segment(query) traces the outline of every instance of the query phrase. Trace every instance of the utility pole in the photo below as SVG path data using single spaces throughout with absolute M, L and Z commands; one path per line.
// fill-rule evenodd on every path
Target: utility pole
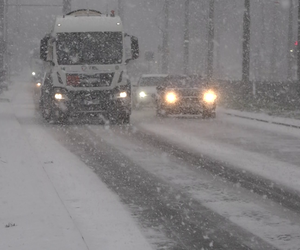
M 277 39 L 278 39 L 277 17 L 278 17 L 278 8 L 279 2 L 277 1 L 276 0 L 273 6 L 273 10 L 272 17 L 273 15 L 272 22 L 272 50 L 270 60 L 270 74 L 271 74 L 269 78 L 273 81 L 277 80 L 277 73 L 276 56 L 278 55 L 277 51 L 278 47 Z
M 71 0 L 63 0 L 63 10 L 62 10 L 64 15 L 70 12 L 71 12 Z
M 10 75 L 10 64 L 9 62 L 10 60 L 8 48 L 8 0 L 4 0 L 4 40 L 5 44 L 4 61 L 4 68 L 6 72 L 6 76 L 9 77 Z
M 287 78 L 288 80 L 292 80 L 292 64 L 293 60 L 291 50 L 293 47 L 293 11 L 294 9 L 293 0 L 289 0 L 289 5 L 290 3 L 289 10 L 288 28 L 288 45 L 287 49 L 288 61 L 288 67 Z
M 5 12 L 5 2 L 4 0 L 0 0 L 0 83 L 4 81 L 4 62 L 5 46 L 4 34 L 5 18 L 4 20 Z
M 124 5 L 123 0 L 118 0 L 118 14 L 120 17 L 124 25 Z
M 183 43 L 184 49 L 184 64 L 183 66 L 184 70 L 184 74 L 187 75 L 188 75 L 189 71 L 189 12 L 190 0 L 185 0 L 185 11 L 184 28 L 184 45 Z
M 297 80 L 300 81 L 300 44 L 299 46 L 300 38 L 300 0 L 297 2 L 299 2 L 298 9 L 298 33 L 297 38 L 298 46 L 296 46 L 297 48 Z
M 165 0 L 164 7 L 164 27 L 163 32 L 162 51 L 162 73 L 166 74 L 168 73 L 169 61 L 169 39 L 168 35 L 169 29 L 169 14 L 170 0 Z
M 208 25 L 208 45 L 207 64 L 207 80 L 210 82 L 213 76 L 213 64 L 214 40 L 214 0 L 210 0 L 209 2 L 209 6 Z
M 242 56 L 243 54 L 242 65 L 242 80 L 244 84 L 245 84 L 249 83 L 250 69 L 250 0 L 245 0 L 244 4 L 245 4 L 244 16 L 243 21 L 243 45 L 242 47 L 243 51 Z
M 263 72 L 263 70 L 265 67 L 265 62 L 264 64 L 265 58 L 265 36 L 266 32 L 265 17 L 265 4 L 264 0 L 260 0 L 261 18 L 261 27 L 260 38 L 259 55 L 259 59 L 258 72 L 258 76 L 260 80 L 265 80 L 265 69 Z

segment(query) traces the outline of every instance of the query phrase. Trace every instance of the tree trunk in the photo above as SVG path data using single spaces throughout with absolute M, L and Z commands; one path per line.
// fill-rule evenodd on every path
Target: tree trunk
M 187 75 L 188 75 L 189 71 L 189 6 L 190 0 L 185 0 L 185 14 L 184 31 L 184 64 L 183 66 L 184 70 L 184 74 Z
M 170 0 L 165 0 L 164 9 L 164 27 L 163 32 L 162 51 L 162 73 L 166 74 L 168 73 L 169 61 L 169 39 L 168 35 L 169 29 L 169 12 Z
M 287 49 L 288 61 L 287 78 L 288 80 L 292 80 L 292 63 L 293 59 L 292 56 L 291 49 L 293 49 L 293 12 L 294 7 L 293 2 L 293 0 L 290 0 L 289 3 L 290 4 L 289 9 L 288 29 L 288 45 Z
M 249 82 L 250 70 L 250 0 L 245 0 L 245 7 L 243 23 L 243 51 L 242 70 L 242 80 L 244 83 L 248 83 Z
M 208 27 L 208 47 L 207 66 L 207 78 L 210 82 L 213 76 L 213 64 L 214 40 L 214 0 L 210 0 L 209 5 Z
M 0 82 L 3 82 L 4 80 L 4 58 L 5 48 L 4 33 L 5 33 L 4 30 L 5 23 L 4 16 L 5 7 L 4 4 L 4 0 L 0 0 L 0 75 Z
M 300 0 L 299 0 L 298 13 L 298 29 L 297 44 L 297 78 L 299 82 L 300 79 L 300 42 L 299 44 L 300 40 Z

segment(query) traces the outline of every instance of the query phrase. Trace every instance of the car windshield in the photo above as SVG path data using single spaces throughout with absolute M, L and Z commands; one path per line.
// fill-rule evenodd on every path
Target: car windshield
M 169 76 L 164 80 L 163 84 L 165 87 L 176 88 L 188 88 L 199 87 L 203 86 L 205 82 L 199 77 L 183 76 Z
M 122 32 L 86 32 L 82 33 L 57 33 L 57 43 L 56 50 L 57 48 L 58 65 L 80 65 L 85 64 L 89 65 L 94 64 L 121 64 L 123 55 L 123 51 Z
M 139 82 L 138 85 L 141 87 L 151 87 L 155 86 L 154 87 L 159 85 L 162 84 L 165 78 L 163 77 L 144 77 L 146 78 L 142 78 Z

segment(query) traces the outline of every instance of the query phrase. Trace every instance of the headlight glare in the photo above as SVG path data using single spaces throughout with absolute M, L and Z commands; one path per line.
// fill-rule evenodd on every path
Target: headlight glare
M 35 76 L 37 74 L 34 72 L 32 72 L 32 76 Z
M 147 96 L 145 92 L 143 91 L 139 93 L 139 95 L 141 98 L 145 98 Z
M 64 99 L 64 96 L 60 93 L 56 93 L 54 97 L 55 97 L 56 100 L 60 100 Z
M 120 98 L 126 98 L 127 97 L 127 93 L 125 92 L 121 92 L 120 94 Z
M 177 97 L 175 93 L 171 92 L 169 93 L 167 93 L 166 96 L 166 101 L 169 103 L 175 103 L 177 101 Z
M 42 86 L 41 85 L 41 83 L 39 82 L 35 85 L 38 87 Z
M 211 91 L 208 91 L 204 93 L 204 97 L 203 98 L 205 102 L 209 103 L 213 103 L 217 98 L 217 95 L 213 92 L 215 91 L 209 90 Z

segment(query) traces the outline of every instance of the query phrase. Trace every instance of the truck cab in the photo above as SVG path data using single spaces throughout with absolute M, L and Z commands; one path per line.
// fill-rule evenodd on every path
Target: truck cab
M 139 47 L 137 38 L 124 33 L 121 19 L 113 13 L 110 15 L 105 15 L 97 11 L 91 10 L 77 10 L 61 17 L 57 17 L 51 33 L 46 35 L 41 41 L 40 54 L 41 59 L 46 62 L 46 73 L 43 81 L 40 101 L 40 105 L 44 118 L 54 120 L 62 120 L 70 116 L 78 116 L 82 114 L 86 114 L 95 116 L 100 115 L 106 118 L 112 123 L 129 123 L 131 112 L 131 86 L 126 73 L 126 64 L 131 60 L 137 59 L 139 55 Z M 126 58 L 125 51 L 125 39 L 130 39 L 131 45 L 131 58 Z

